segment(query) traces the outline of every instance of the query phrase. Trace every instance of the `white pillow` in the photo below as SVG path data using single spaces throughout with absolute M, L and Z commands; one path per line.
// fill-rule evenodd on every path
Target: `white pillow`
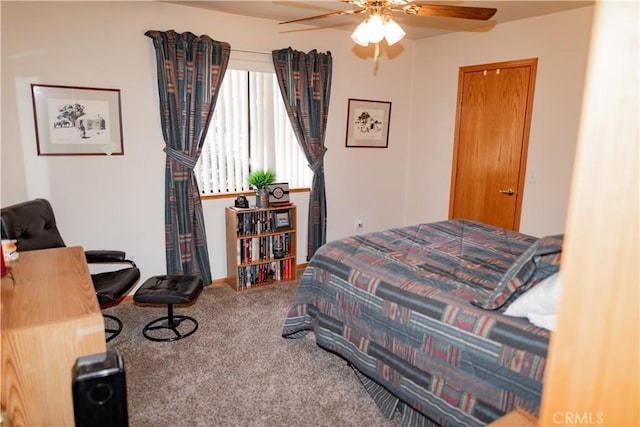
M 555 330 L 556 328 L 557 314 L 546 314 L 548 315 L 531 313 L 527 317 L 530 322 L 536 326 L 544 328 L 548 330 Z
M 542 316 L 555 315 L 558 301 L 560 281 L 559 271 L 541 281 L 532 288 L 520 295 L 504 312 L 505 315 L 517 317 Z M 532 323 L 537 324 L 529 318 Z

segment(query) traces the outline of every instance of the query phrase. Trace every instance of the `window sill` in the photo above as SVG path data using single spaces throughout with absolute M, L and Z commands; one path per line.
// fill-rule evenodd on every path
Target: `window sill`
M 239 195 L 252 196 L 256 195 L 254 191 L 250 191 L 246 192 L 231 192 L 227 193 L 207 194 L 200 194 L 201 200 L 227 199 L 225 198 L 234 199 Z M 310 193 L 310 187 L 303 187 L 301 188 L 294 188 L 290 189 L 290 193 Z

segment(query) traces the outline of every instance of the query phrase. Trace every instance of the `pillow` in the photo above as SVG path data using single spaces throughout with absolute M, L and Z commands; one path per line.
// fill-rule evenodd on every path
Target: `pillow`
M 541 280 L 559 271 L 560 257 L 562 248 L 563 234 L 559 235 L 542 237 L 536 241 L 509 267 L 492 293 L 483 300 L 471 300 L 472 304 L 487 310 L 495 310 L 501 308 L 511 297 L 515 298 L 533 286 Z
M 505 315 L 517 317 L 526 317 L 530 314 L 539 315 L 552 315 L 556 313 L 559 291 L 559 277 L 560 273 L 558 272 L 546 278 L 524 293 L 508 306 L 504 313 Z
M 544 314 L 535 314 L 533 313 L 528 316 L 529 321 L 536 326 L 541 327 L 548 330 L 556 330 L 557 314 L 542 315 Z

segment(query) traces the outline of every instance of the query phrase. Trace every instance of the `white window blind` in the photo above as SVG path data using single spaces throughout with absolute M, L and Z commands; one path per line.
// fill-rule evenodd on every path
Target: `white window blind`
M 247 178 L 251 171 L 262 169 L 270 169 L 274 171 L 278 182 L 288 182 L 291 188 L 310 187 L 312 175 L 304 155 L 294 134 L 284 106 L 276 78 L 275 73 L 228 69 L 225 74 L 200 158 L 196 166 L 195 171 L 202 194 L 217 194 L 250 190 Z

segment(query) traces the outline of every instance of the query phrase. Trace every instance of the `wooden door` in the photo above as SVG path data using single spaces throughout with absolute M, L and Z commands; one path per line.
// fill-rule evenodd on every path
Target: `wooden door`
M 519 228 L 524 182 L 529 131 L 537 62 L 537 58 L 525 60 L 461 67 L 459 73 L 457 114 L 449 214 L 449 218 L 466 218 L 514 230 Z
M 638 75 L 638 53 L 640 49 L 638 34 L 638 2 L 603 2 L 595 3 L 584 102 L 580 123 L 561 264 L 561 287 L 556 331 L 551 335 L 545 373 L 539 426 L 597 425 L 615 427 L 640 425 L 640 294 L 639 199 L 640 151 L 638 141 L 640 106 Z

